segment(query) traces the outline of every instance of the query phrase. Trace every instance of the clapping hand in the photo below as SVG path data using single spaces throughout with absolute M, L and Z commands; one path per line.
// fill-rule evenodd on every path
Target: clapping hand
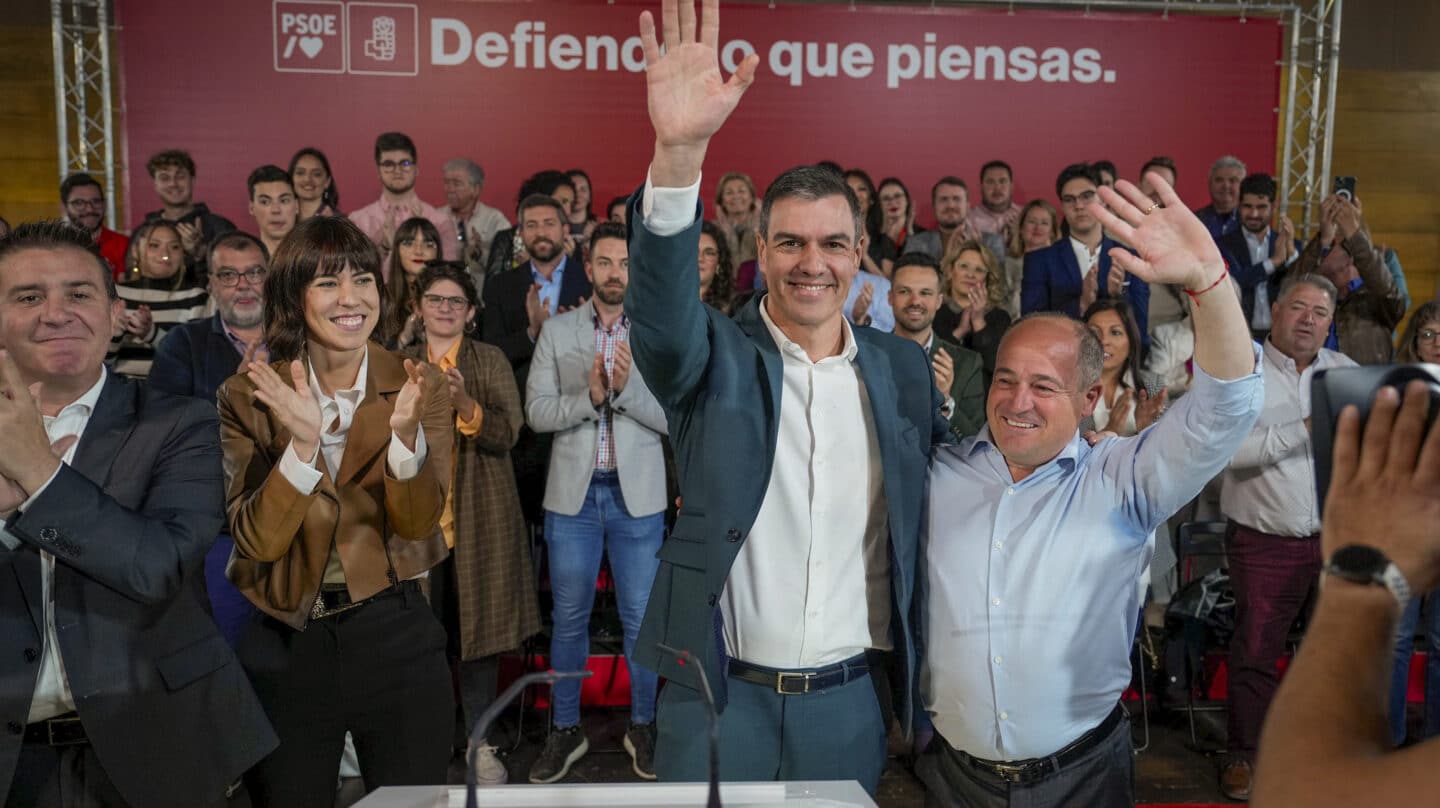
M 646 64 L 648 110 L 656 136 L 656 152 L 651 171 L 652 180 L 658 187 L 684 187 L 695 180 L 709 140 L 733 112 L 745 90 L 753 82 L 760 57 L 753 53 L 746 57 L 727 81 L 719 70 L 719 0 L 704 0 L 698 27 L 693 0 L 664 0 L 662 7 L 663 41 L 657 40 L 655 22 L 650 11 L 642 12 L 639 23 Z
M 150 335 L 153 322 L 153 317 L 149 305 L 142 304 L 133 310 L 126 310 L 122 316 L 122 322 L 125 330 L 137 339 L 142 340 Z
M 607 396 L 607 382 L 605 373 L 603 353 L 597 352 L 593 358 L 588 381 L 588 389 L 592 406 L 599 407 L 605 400 Z
M 874 285 L 868 281 L 864 281 L 860 292 L 857 296 L 851 311 L 851 321 L 857 324 L 868 324 L 869 318 L 868 312 L 874 297 Z
M 197 215 L 192 222 L 179 221 L 175 223 L 177 233 L 180 237 L 182 248 L 187 255 L 198 256 L 204 247 L 202 238 L 203 232 L 201 218 Z
M 404 359 L 404 365 L 408 378 L 396 398 L 394 408 L 389 422 L 392 430 L 408 450 L 415 452 L 417 436 L 424 407 L 425 363 L 410 359 Z
M 541 329 L 550 315 L 549 302 L 548 298 L 543 299 L 539 297 L 540 288 L 539 284 L 532 284 L 526 295 L 525 302 L 528 324 L 528 332 L 532 341 L 537 340 Z
M 627 341 L 621 340 L 616 344 L 613 365 L 609 381 L 609 389 L 613 395 L 617 395 L 622 392 L 628 382 L 628 377 L 632 367 L 632 353 Z
M 460 370 L 455 367 L 450 367 L 444 374 L 453 408 L 461 419 L 468 422 L 472 420 L 479 405 L 468 393 L 465 388 L 465 380 Z
M 318 449 L 321 424 L 321 409 L 308 383 L 308 375 L 303 362 L 294 359 L 289 365 L 291 384 L 287 384 L 270 365 L 256 361 L 251 361 L 243 365 L 248 377 L 256 387 L 254 394 L 255 399 L 266 406 L 290 435 L 296 455 L 304 462 L 312 462 Z
M 19 370 L 8 351 L 0 350 L 0 514 L 9 514 L 52 476 L 60 464 L 60 460 L 78 436 L 65 436 L 52 443 L 46 430 L 40 409 L 41 383 L 25 386 Z
M 1142 388 L 1138 392 L 1138 402 L 1135 413 L 1135 419 L 1137 432 L 1142 431 L 1152 425 L 1166 409 L 1168 398 L 1168 389 L 1163 388 L 1154 396 L 1149 395 L 1148 391 Z
M 932 366 L 938 391 L 945 396 L 949 395 L 954 376 L 954 369 L 953 360 L 948 351 L 942 348 L 936 352 L 932 360 Z
M 1120 297 L 1123 293 L 1124 289 L 1127 284 L 1125 271 L 1117 263 L 1113 263 L 1107 274 L 1106 281 L 1107 295 L 1110 297 Z
M 1098 286 L 1099 280 L 1098 257 L 1091 264 L 1082 279 L 1079 310 L 1082 316 L 1096 300 L 1098 296 Z M 1112 263 L 1112 271 L 1114 266 Z

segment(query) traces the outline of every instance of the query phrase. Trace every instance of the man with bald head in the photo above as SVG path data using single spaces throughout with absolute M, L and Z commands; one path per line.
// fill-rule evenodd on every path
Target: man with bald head
M 1102 346 L 1081 322 L 1054 312 L 1026 316 L 1004 336 L 987 401 L 985 426 L 978 435 L 937 451 L 931 466 L 928 513 L 917 596 L 923 608 L 921 694 L 937 731 L 919 766 L 932 805 L 1008 806 L 1012 804 L 1132 806 L 1133 771 L 1128 720 L 1118 700 L 1130 681 L 1129 654 L 1139 613 L 1138 579 L 1153 550 L 1153 531 L 1226 466 L 1259 414 L 1263 393 L 1255 348 L 1222 259 L 1206 228 L 1180 201 L 1162 177 L 1152 171 L 1145 179 L 1165 203 L 1159 206 L 1128 181 L 1099 191 L 1105 205 L 1092 208 L 1108 233 L 1136 250 L 1112 249 L 1111 259 L 1144 282 L 1178 284 L 1191 297 L 1196 338 L 1194 387 L 1155 426 L 1132 438 L 1101 440 L 1092 447 L 1077 433 L 1080 420 L 1093 412 L 1101 391 Z

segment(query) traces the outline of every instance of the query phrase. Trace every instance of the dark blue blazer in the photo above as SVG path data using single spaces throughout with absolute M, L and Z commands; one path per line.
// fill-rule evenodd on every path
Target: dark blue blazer
M 689 230 L 672 237 L 659 237 L 644 228 L 636 194 L 630 203 L 630 274 L 625 307 L 631 321 L 630 339 L 635 363 L 667 415 L 683 502 L 675 526 L 658 553 L 661 562 L 635 649 L 637 661 L 679 685 L 698 688 L 697 674 L 657 648 L 658 643 L 689 650 L 700 659 L 719 706 L 725 705 L 727 661 L 721 637 L 719 599 L 737 554 L 752 529 L 767 488 L 776 450 L 783 379 L 781 354 L 759 314 L 760 296 L 750 302 L 732 319 L 700 302 L 697 266 L 701 210 Z M 923 495 L 931 446 L 949 440 L 949 425 L 939 412 L 943 403 L 922 346 L 870 328 L 854 328 L 858 365 L 876 425 L 889 520 L 892 581 L 892 637 L 900 670 L 892 682 L 903 695 L 903 709 L 896 709 L 908 731 L 912 714 L 917 651 L 915 610 L 924 606 L 913 599 Z
M 499 347 L 509 360 L 520 381 L 520 389 L 524 390 L 524 372 L 533 354 L 535 344 L 527 333 L 529 322 L 524 300 L 533 282 L 529 263 L 520 267 L 490 276 L 485 282 L 483 295 L 482 341 Z M 578 305 L 580 297 L 589 297 L 592 292 L 590 283 L 586 276 L 584 263 L 576 253 L 567 257 L 562 277 L 558 307 L 572 307 Z
M 173 394 L 196 397 L 215 404 L 218 387 L 227 379 L 236 373 L 242 357 L 225 333 L 219 313 L 207 318 L 194 320 L 171 329 L 157 347 L 149 378 L 151 387 Z
M 12 728 L 26 723 L 39 668 L 37 651 L 44 643 L 41 550 L 55 555 L 52 599 L 60 649 L 79 719 L 106 772 L 126 802 L 136 806 L 195 806 L 222 803 L 227 786 L 277 746 L 277 739 L 240 664 L 211 619 L 201 566 L 224 520 L 222 461 L 216 405 L 146 389 L 145 384 L 110 374 L 69 464 L 62 465 L 46 488 L 5 526 L 20 547 L 0 550 L 0 718 Z M 8 792 L 21 750 L 20 734 L 0 732 L 0 793 Z
M 1255 291 L 1261 283 L 1267 284 L 1268 300 L 1273 303 L 1277 298 L 1280 285 L 1286 275 L 1286 267 L 1277 267 L 1272 275 L 1266 275 L 1263 263 L 1252 263 L 1250 249 L 1241 225 L 1226 233 L 1217 240 L 1217 244 L 1229 266 L 1230 274 L 1241 287 L 1242 303 L 1247 322 L 1253 322 L 1255 299 Z M 1272 228 L 1267 239 L 1267 255 L 1273 252 L 1278 235 Z M 1298 256 L 1303 250 L 1301 243 L 1296 239 L 1293 255 Z
M 1024 257 L 1022 282 L 1021 315 L 1039 311 L 1059 311 L 1079 319 L 1083 314 L 1079 308 L 1083 275 L 1069 239 L 1063 238 L 1049 247 L 1028 253 Z M 1124 293 L 1133 310 L 1144 345 L 1149 345 L 1148 319 L 1149 288 L 1146 282 L 1132 275 Z M 1111 266 L 1110 249 L 1123 246 L 1106 236 L 1101 243 L 1099 253 L 1099 298 L 1109 297 L 1105 281 Z

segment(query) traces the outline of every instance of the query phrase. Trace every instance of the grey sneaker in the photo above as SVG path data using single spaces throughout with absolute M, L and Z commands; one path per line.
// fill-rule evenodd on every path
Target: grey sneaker
M 623 741 L 624 748 L 632 757 L 632 768 L 636 775 L 643 779 L 652 781 L 657 779 L 654 769 L 654 752 L 656 736 L 655 723 L 643 724 L 631 723 Z
M 563 729 L 552 726 L 542 751 L 530 770 L 529 781 L 536 784 L 549 784 L 563 779 L 568 773 L 571 766 L 588 752 L 588 740 L 578 725 Z

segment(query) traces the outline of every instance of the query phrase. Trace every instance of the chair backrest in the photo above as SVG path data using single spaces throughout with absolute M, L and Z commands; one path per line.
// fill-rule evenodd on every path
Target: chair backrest
M 1229 523 L 1221 521 L 1192 521 L 1183 523 L 1179 528 L 1177 534 L 1177 567 L 1179 574 L 1179 581 L 1182 586 L 1213 568 L 1220 566 L 1225 553 L 1225 538 Z M 1213 559 L 1215 563 L 1205 565 L 1207 569 L 1197 570 L 1193 561 L 1198 558 Z

